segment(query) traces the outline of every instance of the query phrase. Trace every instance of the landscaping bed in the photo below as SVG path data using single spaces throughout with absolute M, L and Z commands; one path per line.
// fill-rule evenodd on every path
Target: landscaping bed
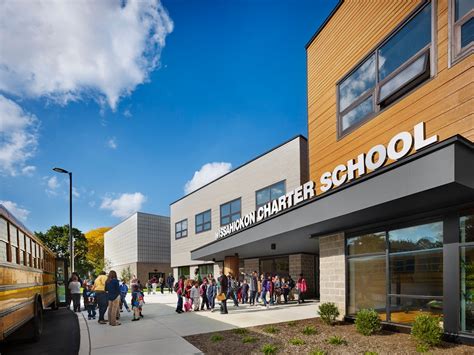
M 264 347 L 268 350 L 275 349 L 277 353 L 328 354 L 363 354 L 367 352 L 371 354 L 417 354 L 415 341 L 407 334 L 383 331 L 371 336 L 365 336 L 357 333 L 354 325 L 349 323 L 339 323 L 333 326 L 323 323 L 319 317 L 305 320 L 267 325 L 194 335 L 184 338 L 206 354 L 261 354 Z M 474 354 L 474 347 L 444 342 L 440 347 L 430 349 L 429 354 Z M 332 342 L 340 342 L 339 346 L 328 342 L 331 337 L 335 337 Z

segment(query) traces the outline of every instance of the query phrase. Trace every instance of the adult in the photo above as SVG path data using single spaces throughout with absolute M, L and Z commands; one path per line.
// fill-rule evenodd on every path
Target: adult
M 129 313 L 130 311 L 130 309 L 127 303 L 126 298 L 126 297 L 128 293 L 128 287 L 124 279 L 120 285 L 120 302 L 119 309 L 120 307 L 120 312 L 123 312 L 123 307 L 124 305 L 126 309 Z
M 81 309 L 80 304 L 81 292 L 80 287 L 81 289 L 81 284 L 78 280 L 78 276 L 74 275 L 73 274 L 71 282 L 69 282 L 68 288 L 70 292 L 73 304 L 73 311 L 76 312 L 80 312 Z
M 164 292 L 164 279 L 161 275 L 159 279 L 160 280 L 158 280 L 160 288 L 160 291 L 162 295 Z
M 99 275 L 94 282 L 93 290 L 95 292 L 99 310 L 99 318 L 98 322 L 101 324 L 105 324 L 108 322 L 104 318 L 108 305 L 107 296 L 105 290 L 105 286 L 107 278 L 105 271 L 102 271 Z
M 304 303 L 305 294 L 307 291 L 307 284 L 305 279 L 304 278 L 302 273 L 301 273 L 297 282 L 298 298 L 298 304 L 303 303 Z
M 221 269 L 219 278 L 220 286 L 220 292 L 224 294 L 225 295 L 227 295 L 228 289 L 228 279 L 227 277 Z M 227 306 L 226 301 L 227 303 L 227 298 L 225 298 L 221 300 L 220 307 L 220 313 L 223 314 L 228 314 Z
M 250 305 L 255 305 L 256 295 L 258 291 L 258 283 L 257 272 L 255 271 L 253 271 L 252 275 L 251 275 L 249 284 L 250 296 Z
M 70 308 L 71 303 L 73 300 L 72 301 L 72 296 L 69 288 L 69 284 L 73 281 L 73 276 L 77 277 L 77 281 L 82 285 L 82 281 L 80 278 L 78 273 L 77 272 L 73 272 L 68 280 L 67 286 L 66 289 L 66 300 L 68 308 Z
M 227 299 L 232 299 L 234 303 L 234 306 L 238 307 L 239 305 L 236 294 L 237 293 L 238 285 L 237 281 L 235 279 L 231 273 L 229 273 L 227 277 L 228 279 L 228 286 L 226 296 L 227 294 Z
M 119 281 L 118 281 L 116 272 L 113 270 L 111 270 L 108 275 L 106 282 L 105 289 L 107 294 L 108 306 L 108 318 L 110 326 L 116 326 L 122 324 L 116 320 L 119 318 L 120 288 Z
M 176 291 L 178 300 L 177 299 L 177 303 L 176 312 L 179 314 L 183 312 L 183 296 L 185 287 L 184 276 L 181 275 L 178 280 L 177 283 L 178 283 Z
M 174 284 L 175 280 L 172 274 L 170 273 L 168 277 L 167 278 L 167 286 L 169 290 L 169 293 L 173 293 Z

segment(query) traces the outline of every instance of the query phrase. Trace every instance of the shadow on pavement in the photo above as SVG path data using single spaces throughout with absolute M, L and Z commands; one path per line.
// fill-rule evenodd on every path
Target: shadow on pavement
M 28 338 L 28 334 L 24 334 L 21 329 L 17 332 L 3 344 L 0 347 L 0 353 L 3 355 L 8 354 L 35 355 L 74 355 L 78 354 L 80 341 L 80 331 L 78 321 L 76 315 L 71 311 L 67 309 L 52 310 L 48 309 L 44 311 L 44 320 L 43 333 L 39 342 L 31 342 Z

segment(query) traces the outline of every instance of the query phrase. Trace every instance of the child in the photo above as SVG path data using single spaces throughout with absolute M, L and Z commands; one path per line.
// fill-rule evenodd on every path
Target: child
M 141 304 L 143 301 L 143 297 L 141 291 L 139 291 L 138 285 L 134 284 L 133 286 L 132 284 L 132 297 L 131 302 L 133 313 L 133 317 L 132 321 L 136 321 L 140 320 L 141 312 Z
M 201 310 L 204 310 L 205 305 L 208 311 L 210 309 L 209 302 L 207 296 L 208 279 L 205 277 L 203 280 L 203 282 L 199 288 L 200 292 L 200 295 L 202 299 L 201 306 Z
M 88 314 L 88 320 L 96 319 L 96 297 L 95 293 L 92 289 L 92 283 L 87 283 L 86 288 L 85 286 L 83 293 L 85 309 L 86 307 Z
M 190 297 L 192 300 L 194 307 L 194 311 L 199 311 L 200 307 L 200 292 L 198 286 L 198 281 L 194 281 L 190 293 Z
M 213 278 L 211 282 L 207 287 L 207 291 L 206 289 L 207 297 L 207 299 L 212 313 L 214 311 L 215 303 L 215 298 L 217 294 L 217 289 L 216 280 L 214 279 Z
M 249 286 L 246 280 L 244 279 L 241 289 L 241 296 L 242 302 L 243 304 L 247 303 L 248 299 L 248 294 Z

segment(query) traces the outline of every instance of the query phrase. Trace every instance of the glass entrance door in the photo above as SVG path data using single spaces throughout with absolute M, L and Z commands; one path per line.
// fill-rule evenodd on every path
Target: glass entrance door
M 66 285 L 68 278 L 68 272 L 67 263 L 66 259 L 62 258 L 57 258 L 55 263 L 56 265 L 55 274 L 56 272 L 56 292 L 57 302 L 58 306 L 66 306 Z

